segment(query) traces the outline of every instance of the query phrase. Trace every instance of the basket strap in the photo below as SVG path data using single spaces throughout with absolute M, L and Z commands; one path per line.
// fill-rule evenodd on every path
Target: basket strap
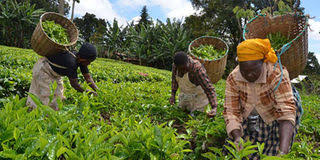
M 281 83 L 283 78 L 283 69 L 281 61 L 281 58 L 280 58 L 282 54 L 290 48 L 292 43 L 290 42 L 286 44 L 281 48 L 281 52 L 277 55 L 278 59 L 279 60 L 275 63 L 274 68 L 275 71 L 275 68 L 279 62 L 279 64 L 281 72 L 281 76 L 279 81 L 277 85 L 274 89 L 274 92 L 277 90 Z
M 68 68 L 54 63 L 50 61 L 47 59 L 46 60 L 47 62 L 53 66 L 54 66 L 61 69 L 68 69 Z
M 52 62 L 47 59 L 47 62 L 53 66 L 54 66 L 61 69 L 68 69 L 68 68 L 57 64 Z M 75 58 L 77 58 L 76 55 L 75 55 L 66 47 L 65 46 L 65 50 L 69 53 Z
M 65 46 L 65 50 L 69 53 L 75 58 L 77 58 L 76 55 L 75 55 L 66 47 Z
M 54 66 L 61 69 L 68 69 L 68 68 L 57 64 L 52 62 L 47 59 L 46 60 L 47 62 L 53 66 Z M 75 55 L 66 47 L 65 46 L 65 50 L 69 53 L 75 58 L 77 58 L 76 55 Z
M 274 70 L 277 65 L 279 62 L 279 64 L 281 71 L 281 77 L 277 85 L 274 89 L 274 93 L 277 90 L 280 85 L 282 81 L 283 75 L 283 70 L 281 61 L 280 57 L 285 51 L 289 49 L 294 41 L 301 37 L 304 32 L 306 32 L 308 26 L 307 23 L 306 24 L 303 31 L 301 33 L 288 43 L 284 45 L 281 49 L 281 50 L 280 54 L 277 54 L 278 60 L 275 64 L 274 66 Z M 257 15 L 253 18 L 246 24 L 245 25 L 243 31 L 243 39 L 246 40 L 245 36 L 248 31 L 247 28 L 247 24 L 251 23 L 252 22 L 256 19 L 261 16 L 265 16 L 264 17 L 267 15 L 259 13 L 258 15 Z

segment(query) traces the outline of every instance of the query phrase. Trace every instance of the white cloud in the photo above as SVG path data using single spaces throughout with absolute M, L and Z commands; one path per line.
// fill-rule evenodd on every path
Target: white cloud
M 129 25 L 133 20 L 133 24 L 138 24 L 141 19 L 141 17 L 139 16 L 137 16 L 133 18 L 129 21 Z
M 191 5 L 187 5 L 183 6 L 180 8 L 175 9 L 170 11 L 170 12 L 167 13 L 167 17 L 172 18 L 180 18 L 184 17 L 183 18 L 193 14 L 195 13 L 195 11 Z
M 112 22 L 115 17 L 117 19 L 120 25 L 127 25 L 128 20 L 124 17 L 119 15 L 113 7 L 113 6 L 119 8 L 124 9 L 141 9 L 141 7 L 145 5 L 149 8 L 150 7 L 158 7 L 162 10 L 166 17 L 173 18 L 182 19 L 196 12 L 193 8 L 191 2 L 188 0 L 118 0 L 114 2 L 110 2 L 110 0 L 81 0 L 79 4 L 77 2 L 75 5 L 75 15 L 83 16 L 87 12 L 93 14 L 95 14 L 98 18 L 102 18 Z M 71 2 L 69 1 L 69 2 L 71 6 Z M 135 21 L 138 19 L 134 19 Z
M 146 5 L 148 4 L 148 0 L 119 0 L 117 3 L 117 5 L 129 7 L 133 7 L 135 8 L 141 6 Z
M 184 17 L 186 17 L 196 12 L 196 11 L 192 6 L 191 2 L 188 0 L 121 0 L 119 1 L 118 1 L 117 5 L 123 6 L 124 8 L 127 7 L 135 8 L 137 9 L 142 6 L 145 5 L 148 7 L 159 6 L 163 11 L 168 18 L 176 18 L 180 19 Z
M 320 30 L 320 21 L 316 21 L 312 19 L 311 20 L 310 18 L 309 23 L 311 29 L 309 29 L 309 40 L 320 40 L 320 32 L 319 34 Z
M 192 6 L 191 2 L 187 0 L 152 0 L 154 4 L 159 5 L 166 11 L 166 16 L 169 18 L 181 18 L 186 17 L 196 12 L 196 11 Z
M 112 5 L 109 0 L 81 0 L 80 3 L 76 3 L 75 6 L 75 14 L 78 15 L 82 16 L 85 15 L 86 12 L 93 14 L 95 14 L 97 18 L 101 18 L 105 19 L 112 22 L 115 17 L 118 21 L 120 25 L 126 25 L 127 23 L 126 19 L 123 17 L 117 14 L 113 9 Z M 70 3 L 69 1 L 70 5 L 73 5 Z
M 133 18 L 129 21 L 128 20 L 128 24 L 131 24 L 133 21 L 133 24 L 138 24 L 141 19 L 141 17 L 139 16 L 137 16 Z M 154 23 L 152 24 L 156 24 L 158 22 L 156 20 L 152 19 L 150 20 Z

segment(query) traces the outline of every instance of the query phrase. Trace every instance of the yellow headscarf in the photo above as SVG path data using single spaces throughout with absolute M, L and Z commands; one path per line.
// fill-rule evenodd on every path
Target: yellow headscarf
M 275 63 L 278 59 L 272 47 L 271 49 L 271 44 L 269 40 L 270 39 L 249 39 L 240 43 L 237 47 L 237 53 L 238 59 L 240 62 L 244 61 L 248 61 L 265 59 L 264 62 L 270 61 L 269 62 Z

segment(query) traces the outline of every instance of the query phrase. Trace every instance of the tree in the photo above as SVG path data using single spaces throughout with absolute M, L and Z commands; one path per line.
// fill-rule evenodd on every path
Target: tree
M 22 48 L 30 48 L 30 39 L 34 29 L 39 20 L 40 15 L 45 11 L 39 9 L 35 9 L 35 5 L 31 5 L 29 1 L 21 2 L 19 3 L 15 0 L 5 0 L 4 3 L 0 3 L 0 29 L 2 34 L 0 34 L 0 39 L 1 39 L 0 43 L 9 46 L 14 46 Z
M 74 12 L 75 2 L 80 3 L 80 0 L 73 0 L 72 8 L 71 21 L 73 21 L 74 16 Z
M 228 64 L 226 74 L 233 70 L 236 65 L 235 59 L 236 55 L 236 47 L 239 42 L 241 42 L 241 36 L 242 34 L 239 29 L 238 22 L 237 18 L 233 12 L 233 9 L 237 6 L 243 6 L 247 5 L 247 0 L 239 0 L 235 1 L 229 0 L 224 1 L 218 0 L 213 0 L 209 1 L 205 0 L 190 0 L 195 8 L 200 11 L 200 14 L 190 16 L 186 17 L 185 24 L 186 27 L 191 30 L 193 39 L 204 35 L 213 35 L 221 38 L 227 42 L 229 46 Z
M 94 14 L 86 13 L 83 17 L 79 18 L 75 18 L 74 21 L 74 22 L 78 28 L 83 39 L 88 42 L 90 41 L 90 37 L 97 31 L 98 31 L 99 25 L 101 25 L 104 27 L 106 27 L 106 21 L 103 19 L 98 19 Z
M 63 0 L 59 0 L 59 13 L 63 15 L 64 15 L 64 5 L 65 1 Z
M 304 73 L 309 75 L 313 75 L 317 74 L 320 75 L 320 66 L 317 58 L 316 57 L 314 52 L 309 52 L 307 59 L 307 63 L 306 67 L 304 71 Z
M 80 34 L 79 38 L 80 42 L 77 45 L 78 48 L 83 42 L 89 42 L 94 44 L 97 48 L 98 54 L 103 57 L 106 46 L 106 33 L 107 29 L 106 27 L 107 25 L 105 20 L 103 19 L 99 19 L 93 14 L 86 13 L 83 17 L 74 19 L 74 22 L 78 28 L 80 32 Z
M 142 8 L 140 16 L 141 18 L 139 21 L 139 22 L 138 26 L 140 27 L 141 25 L 145 25 L 145 26 L 147 25 L 148 26 L 152 24 L 152 21 L 150 19 L 147 8 L 146 6 L 142 6 L 144 7 Z
M 125 52 L 128 48 L 128 44 L 125 44 L 125 40 L 130 41 L 130 37 L 126 37 L 127 31 L 128 28 L 134 26 L 132 25 L 125 26 L 127 27 L 121 30 L 122 26 L 119 26 L 118 21 L 115 19 L 114 19 L 112 24 L 109 22 L 107 22 L 106 40 L 106 44 L 107 52 L 108 55 L 103 55 L 106 56 L 110 57 L 116 52 Z
M 29 0 L 29 1 L 31 5 L 35 5 L 35 9 L 42 9 L 47 12 L 57 12 L 57 13 L 59 12 L 58 7 L 59 9 L 59 0 Z M 67 15 L 69 12 L 70 8 L 69 4 L 65 2 L 64 5 L 64 15 Z M 18 3 L 24 2 L 27 0 L 17 0 Z
M 139 31 L 133 28 L 131 28 L 129 32 L 127 37 L 132 37 L 132 39 L 129 47 L 129 51 L 130 55 L 138 59 L 140 64 L 147 64 L 147 65 L 163 69 L 168 69 L 170 71 L 174 53 L 178 51 L 186 51 L 189 43 L 191 39 L 190 38 L 189 31 L 183 26 L 181 21 L 179 21 L 167 19 L 166 24 L 158 20 L 155 25 L 148 26 L 142 25 Z
M 191 0 L 192 5 L 198 10 L 200 11 L 200 14 L 192 15 L 186 18 L 185 23 L 186 27 L 190 29 L 194 38 L 204 35 L 214 35 L 222 38 L 228 43 L 229 47 L 228 63 L 227 68 L 226 74 L 233 70 L 233 68 L 238 64 L 235 62 L 236 52 L 236 48 L 238 44 L 242 41 L 242 29 L 245 24 L 255 15 L 263 11 L 265 12 L 270 11 L 272 13 L 276 12 L 280 14 L 282 13 L 278 11 L 282 11 L 284 12 L 289 9 L 293 9 L 294 7 L 299 8 L 299 4 L 295 1 L 291 0 L 282 0 L 278 1 L 264 0 L 265 1 L 257 0 L 236 0 L 238 1 L 230 0 L 209 0 Z
M 188 44 L 192 41 L 191 36 L 189 30 L 183 26 L 183 22 L 173 19 L 173 21 L 168 18 L 165 23 L 158 21 L 156 26 L 157 34 L 158 32 L 161 34 L 156 37 L 158 42 L 154 44 L 153 50 L 151 55 L 149 59 L 149 63 L 153 65 L 151 66 L 156 66 L 159 68 L 166 69 L 170 70 L 172 65 L 173 59 L 173 55 L 178 51 L 187 51 L 188 47 Z

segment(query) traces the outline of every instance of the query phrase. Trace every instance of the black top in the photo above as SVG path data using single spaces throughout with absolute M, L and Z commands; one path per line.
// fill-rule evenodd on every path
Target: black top
M 65 53 L 61 53 L 47 57 L 50 62 L 67 68 L 68 69 L 65 69 L 59 68 L 49 63 L 52 69 L 57 73 L 62 76 L 66 76 L 73 79 L 77 78 L 77 68 L 80 67 L 80 69 L 83 74 L 88 73 L 89 73 L 88 67 L 81 64 L 77 62 L 76 58 L 74 56 L 67 52 L 63 52 Z M 78 53 L 74 53 L 75 56 Z

